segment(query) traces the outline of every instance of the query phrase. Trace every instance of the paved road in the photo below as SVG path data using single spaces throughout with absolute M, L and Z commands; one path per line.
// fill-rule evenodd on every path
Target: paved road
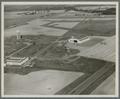
M 106 65 L 96 72 L 91 76 L 83 82 L 80 84 L 75 88 L 69 92 L 67 93 L 69 94 L 73 94 L 71 93 L 75 94 L 79 94 L 83 91 L 95 81 L 97 81 L 95 80 L 102 76 L 105 72 L 109 70 L 109 65 L 111 65 L 111 63 L 107 63 Z
M 76 95 L 83 94 L 81 95 L 85 94 L 89 94 L 97 87 L 108 77 L 113 73 L 115 68 L 114 67 L 113 65 L 115 65 L 114 63 L 110 64 L 112 63 L 106 63 L 106 65 L 104 66 L 96 72 L 93 74 L 86 74 L 76 80 L 70 84 L 65 87 L 61 90 L 55 93 L 55 94 L 60 95 L 73 95 L 71 94 L 75 95 L 76 93 Z
M 114 63 L 110 64 L 112 63 L 106 63 L 106 65 L 104 66 L 96 72 L 90 76 L 84 79 L 83 77 L 82 81 L 83 80 L 82 82 L 81 79 L 81 77 L 75 81 L 73 82 L 69 85 L 64 88 L 58 92 L 54 94 L 59 94 L 64 95 L 62 94 L 73 95 L 71 94 L 75 95 L 84 94 L 85 93 L 90 94 L 91 90 L 92 91 L 102 82 L 110 75 L 111 75 L 112 72 L 114 72 L 114 65 L 113 67 Z
M 58 95 L 65 95 L 74 88 L 76 87 L 86 79 L 92 75 L 90 74 L 86 74 L 88 73 L 85 74 L 81 76 L 77 79 L 68 85 L 64 87 L 64 88 L 54 94 Z

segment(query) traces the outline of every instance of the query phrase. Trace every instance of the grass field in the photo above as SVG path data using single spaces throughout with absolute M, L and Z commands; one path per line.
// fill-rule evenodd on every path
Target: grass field
M 69 49 L 69 53 L 65 46 L 61 45 L 60 47 L 57 42 L 56 44 L 54 44 L 46 51 L 41 55 L 44 57 L 49 58 L 53 58 L 53 59 L 57 58 L 61 58 L 62 60 L 62 56 L 63 58 L 66 54 L 67 56 L 79 53 L 79 50 L 75 49 Z
M 6 36 L 4 37 L 9 37 L 15 35 L 16 35 L 16 31 L 19 30 L 21 35 L 43 35 L 41 34 L 45 35 L 60 36 L 66 33 L 68 31 L 66 30 L 65 30 L 57 28 L 46 27 L 41 25 L 43 22 L 43 24 L 47 22 L 45 21 L 43 21 L 39 19 L 40 20 L 36 20 L 38 21 L 37 23 L 35 19 L 34 21 L 35 21 L 34 23 L 33 21 L 28 23 L 24 25 L 17 26 L 13 28 L 5 29 L 4 35 Z
M 99 43 L 105 39 L 97 38 L 93 38 L 89 40 L 85 42 L 84 41 L 81 45 L 80 43 L 79 46 L 84 47 L 90 47 L 96 45 L 98 43 Z
M 73 71 L 78 71 L 88 73 L 92 73 L 96 71 L 101 68 L 101 67 L 105 65 L 106 61 L 99 60 L 95 59 L 85 58 L 86 57 L 82 57 L 77 60 L 71 63 L 66 63 L 66 61 L 54 60 L 50 60 L 46 61 L 48 60 L 43 61 L 37 60 L 34 62 L 36 63 L 34 67 L 37 67 L 45 69 L 56 69 L 60 70 Z
M 33 56 L 34 55 L 38 52 L 43 49 L 47 46 L 52 42 L 56 40 L 58 38 L 54 36 L 48 36 L 42 35 L 34 36 L 28 35 L 23 37 L 25 38 L 23 39 L 27 39 L 31 40 L 32 44 L 32 45 L 29 46 L 23 50 L 18 53 L 17 53 L 13 56 L 17 56 L 20 57 L 20 56 L 24 57 Z
M 5 29 L 6 29 L 10 27 L 11 26 L 16 25 L 17 26 L 26 24 L 27 22 L 40 17 L 40 15 L 39 14 L 33 15 L 17 15 L 18 12 L 6 12 L 4 16 L 5 16 L 4 22 L 6 23 L 4 23 L 5 27 L 4 25 Z
M 63 60 L 64 61 L 60 60 L 42 60 L 36 59 L 32 61 L 36 64 L 31 68 L 27 67 L 28 68 L 14 68 L 6 67 L 5 69 L 5 73 L 15 73 L 24 75 L 34 71 L 47 70 L 45 69 L 49 70 L 48 69 L 54 70 L 69 71 L 80 72 L 89 73 L 93 73 L 100 69 L 102 67 L 107 63 L 109 62 L 101 60 L 100 60 L 89 58 L 82 57 L 73 62 L 69 63 L 68 64 L 66 59 L 65 61 Z
M 5 56 L 7 56 L 16 51 L 26 46 L 27 45 L 22 42 L 17 40 L 15 36 L 14 36 L 10 38 L 5 38 L 5 40 L 4 44 L 5 42 L 4 51 Z
M 89 20 L 85 22 L 83 21 L 82 21 L 78 24 L 65 34 L 63 36 L 64 38 L 67 37 L 75 36 L 78 37 L 81 35 L 94 36 L 111 36 L 115 35 L 115 21 L 113 20 L 103 20 L 105 21 L 99 20 Z

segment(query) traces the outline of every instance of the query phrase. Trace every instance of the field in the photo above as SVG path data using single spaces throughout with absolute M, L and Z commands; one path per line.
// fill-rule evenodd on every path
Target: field
M 26 46 L 27 45 L 20 41 L 17 41 L 16 37 L 14 36 L 10 38 L 5 38 L 5 43 L 4 41 L 5 45 L 4 47 L 5 51 L 5 53 L 4 51 L 5 56 L 7 56 L 16 51 Z
M 63 20 L 56 22 L 58 21 L 52 21 L 48 19 L 38 19 L 40 18 L 27 22 L 27 24 L 25 25 L 23 25 L 8 29 L 5 29 L 5 38 L 7 35 L 7 37 L 16 35 L 16 31 L 19 30 L 20 30 L 21 34 L 22 35 L 26 36 L 29 35 L 33 36 L 33 40 L 35 38 L 37 39 L 37 36 L 40 35 L 46 35 L 46 38 L 38 38 L 40 40 L 37 40 L 34 42 L 38 44 L 34 45 L 32 45 L 22 51 L 15 56 L 25 56 L 29 55 L 30 56 L 34 55 L 37 51 L 40 51 L 40 49 L 44 48 L 50 44 L 51 42 L 49 42 L 49 36 L 52 38 L 56 37 L 57 36 L 61 38 L 61 40 L 65 40 L 71 37 L 72 36 L 78 37 L 78 39 L 81 35 L 92 36 L 98 36 L 98 38 L 93 38 L 89 43 L 87 42 L 80 44 L 81 47 L 90 47 L 95 45 L 103 40 L 102 38 L 99 38 L 99 36 L 105 36 L 107 37 L 115 35 L 115 20 L 98 20 L 100 19 L 94 20 L 90 19 L 83 21 L 85 20 L 81 20 L 70 22 L 72 21 L 65 21 L 67 22 L 61 21 Z M 51 50 L 45 54 L 48 54 L 47 57 L 52 57 L 57 56 L 57 54 L 55 55 L 51 54 L 53 49 L 56 53 L 60 54 L 62 49 L 62 47 L 59 47 L 60 48 L 59 50 L 61 51 L 57 51 L 58 47 L 57 47 L 55 49 L 56 44 L 55 47 L 53 44 L 52 48 L 48 49 Z M 44 44 L 45 41 L 50 43 L 46 43 Z M 5 52 L 7 52 L 6 49 Z M 82 54 L 84 52 L 83 50 Z M 55 40 L 54 38 L 53 41 Z M 94 56 L 93 58 L 95 58 Z M 111 58 L 110 60 L 112 60 Z M 38 43 L 39 42 L 41 43 Z M 89 48 L 88 49 L 89 51 Z M 77 53 L 77 50 L 76 51 Z M 80 51 L 81 53 L 81 50 Z M 60 55 L 59 56 L 60 58 Z
M 97 38 L 91 38 L 90 40 L 85 42 L 81 44 L 79 44 L 79 46 L 86 47 L 90 47 L 95 45 L 99 43 L 105 39 Z
M 41 59 L 41 56 L 47 58 L 51 58 L 55 59 L 58 58 L 62 59 L 63 57 L 68 56 L 69 58 L 70 55 L 74 55 L 80 52 L 78 51 L 80 50 L 74 49 L 69 49 L 69 53 L 65 46 L 61 45 L 60 44 L 60 47 L 58 43 L 55 44 L 54 44 L 46 51 L 40 55 L 40 57 Z
M 36 59 L 35 64 L 36 62 L 35 67 L 37 67 L 45 69 L 56 69 L 60 70 L 73 71 L 78 71 L 86 73 L 92 73 L 96 71 L 103 66 L 106 62 L 104 61 L 93 59 L 83 58 L 81 58 L 72 63 L 66 63 L 66 61 L 64 62 L 65 61 L 55 60 L 50 60 L 46 61 L 48 60 L 43 61 L 37 60 Z
M 20 30 L 22 35 L 30 35 L 28 34 L 34 35 L 41 34 L 57 36 L 61 36 L 66 37 L 71 36 L 73 35 L 78 36 L 82 34 L 90 36 L 111 36 L 115 34 L 115 17 L 113 16 L 109 18 L 107 18 L 107 16 L 102 17 L 98 16 L 93 17 L 84 17 L 80 16 L 76 18 L 75 16 L 75 18 L 71 16 L 71 18 L 69 18 L 66 16 L 67 19 L 65 19 L 59 18 L 59 15 L 62 14 L 63 13 L 58 14 L 58 16 L 55 17 L 57 18 L 52 18 L 51 16 L 43 17 L 42 18 L 40 14 L 32 15 L 16 15 L 17 12 L 13 12 L 13 14 L 10 14 L 10 12 L 6 12 L 5 15 L 6 16 L 11 16 L 9 17 L 5 17 L 5 36 L 11 36 L 16 34 L 16 30 Z
M 47 46 L 57 39 L 58 38 L 54 36 L 50 36 L 40 35 L 36 36 L 26 35 L 28 36 L 24 36 L 23 39 L 27 39 L 32 41 L 31 42 L 32 44 L 18 53 L 14 54 L 15 58 L 16 56 L 20 57 L 18 56 L 24 57 L 28 57 L 29 55 L 29 57 L 33 56 L 38 52 L 42 50 Z
M 8 66 L 8 67 L 5 68 L 5 73 L 15 73 L 23 75 L 27 74 L 34 71 L 38 71 L 46 69 L 56 70 L 67 71 L 80 72 L 89 73 L 93 73 L 100 69 L 101 68 L 107 63 L 110 63 L 102 60 L 100 60 L 94 59 L 82 57 L 81 57 L 75 61 L 71 62 L 66 62 L 70 60 L 66 60 L 50 59 L 44 59 L 40 60 L 42 59 L 36 59 L 32 61 L 35 63 L 33 67 L 31 68 L 28 67 L 24 68 L 18 68 L 14 67 L 16 68 L 12 67 L 14 68 Z
M 89 20 L 85 21 L 87 22 L 83 21 L 79 21 L 81 22 L 78 24 L 65 34 L 64 33 L 64 37 L 68 37 L 73 36 L 79 37 L 80 35 L 95 36 L 108 36 L 106 37 L 115 35 L 115 21 L 113 20 L 103 20 L 105 21 L 99 20 L 91 20 L 93 19 Z
M 5 13 L 4 17 L 5 15 L 5 29 L 12 27 L 10 26 L 15 26 L 16 25 L 17 26 L 26 24 L 28 21 L 35 19 L 39 17 L 39 15 L 34 16 L 28 15 L 30 16 L 22 15 L 17 15 L 18 12 L 12 12 L 14 13 L 8 12 L 6 13 Z M 9 17 L 8 18 L 8 16 L 9 16 Z
M 60 36 L 64 34 L 65 32 L 66 34 L 66 30 L 64 30 L 53 28 L 52 28 L 41 26 L 47 22 L 45 21 L 43 21 L 39 19 L 40 20 L 36 19 L 36 20 L 30 22 L 25 24 L 25 25 L 18 26 L 13 28 L 10 28 L 5 30 L 5 35 L 4 33 L 5 37 L 7 37 L 11 36 L 16 35 L 16 31 L 19 30 L 22 36 L 23 35 L 40 35 L 41 34 L 53 36 Z
M 112 75 L 107 78 L 104 82 L 99 85 L 99 87 L 94 90 L 91 94 L 91 95 L 98 94 L 104 94 L 105 96 L 105 94 L 109 95 L 110 93 L 110 95 L 115 94 L 115 89 L 111 89 L 114 88 L 115 86 L 115 73 L 112 74 Z M 110 82 L 112 83 L 109 83 Z M 112 87 L 113 88 L 111 88 L 111 87 Z
M 41 17 L 41 14 L 31 15 L 21 15 L 23 14 L 19 15 L 18 14 L 18 13 L 22 13 L 26 11 L 15 11 L 11 12 L 5 12 L 4 16 L 5 18 L 4 22 L 5 20 L 5 29 L 11 28 L 13 25 L 13 27 L 16 26 L 24 25 L 28 23 L 28 22 Z
M 103 60 L 115 62 L 115 58 L 116 54 L 115 56 L 116 51 L 114 50 L 116 50 L 115 37 L 116 36 L 114 36 L 106 38 L 103 42 L 99 43 L 94 46 L 91 47 L 91 48 L 84 50 L 81 51 L 81 53 L 79 53 L 79 55 L 93 58 L 102 59 Z
M 34 60 L 35 63 L 34 67 L 30 68 L 29 67 L 25 68 L 9 68 L 11 67 L 5 68 L 5 73 L 8 73 L 6 74 L 5 75 L 5 94 L 11 94 L 9 95 L 15 94 L 13 95 L 21 94 L 25 95 L 29 94 L 36 94 L 43 95 L 48 94 L 46 95 L 53 94 L 63 94 L 64 90 L 66 92 L 72 91 L 69 89 L 76 87 L 81 83 L 90 77 L 99 70 L 105 66 L 105 65 L 110 64 L 108 67 L 112 67 L 112 73 L 114 70 L 114 66 L 112 66 L 113 63 L 108 62 L 100 60 L 92 59 L 81 57 L 81 58 L 75 61 L 70 63 L 66 63 L 66 61 L 53 60 L 41 60 L 43 61 L 38 60 Z M 90 91 L 97 87 L 99 83 L 100 84 L 102 84 L 98 81 L 97 81 L 92 89 L 90 88 L 86 91 L 85 92 L 85 93 Z M 104 74 L 104 78 L 102 81 L 106 79 L 105 77 L 109 74 L 111 74 L 111 72 L 106 73 L 108 74 Z M 73 77 L 74 75 L 74 73 L 78 74 L 80 76 L 77 76 Z M 11 82 L 10 80 L 8 85 L 7 81 L 9 77 L 9 80 L 12 79 Z M 30 90 L 33 86 L 34 92 L 34 93 Z M 67 74 L 65 73 L 69 73 L 70 72 L 69 76 L 68 78 Z M 71 77 L 75 78 L 72 80 L 71 78 L 69 79 L 70 76 Z M 57 72 L 49 72 L 50 71 L 59 71 Z M 37 75 L 39 75 L 39 80 L 36 76 Z M 57 81 L 61 82 L 59 85 Z M 19 85 L 20 82 L 22 82 L 22 86 L 21 84 Z M 36 90 L 36 85 L 38 85 Z M 68 79 L 64 78 L 67 76 L 67 78 Z M 29 84 L 26 82 L 30 82 Z M 33 77 L 34 75 L 35 74 L 35 77 Z M 54 86 L 51 86 L 53 85 L 54 82 Z M 59 80 L 57 79 L 58 77 L 59 79 Z M 18 82 L 17 83 L 17 84 L 14 83 Z M 26 85 L 26 87 L 23 86 Z M 98 91 L 100 90 L 98 89 L 97 89 Z M 28 78 L 29 75 L 29 80 Z M 48 72 L 46 72 L 47 70 Z M 7 78 L 6 76 L 7 74 Z M 33 80 L 34 78 L 34 82 Z M 40 83 L 38 82 L 40 81 Z M 52 83 L 52 85 L 50 84 Z M 39 89 L 39 93 L 38 91 Z M 39 73 L 41 74 L 38 74 Z M 38 84 L 39 83 L 39 86 Z M 114 86 L 113 87 L 114 89 Z
M 13 74 L 6 74 L 4 75 L 5 79 L 5 89 L 4 94 L 7 95 L 39 95 L 37 94 L 42 95 L 47 95 L 51 94 L 50 95 L 55 93 L 66 86 L 67 85 L 69 84 L 79 77 L 85 74 L 81 72 L 69 72 L 65 71 L 49 70 L 40 70 L 42 71 L 33 72 L 27 75 L 21 76 L 23 75 Z

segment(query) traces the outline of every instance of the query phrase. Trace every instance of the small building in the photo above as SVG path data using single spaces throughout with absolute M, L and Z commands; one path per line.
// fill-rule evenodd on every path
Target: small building
M 6 60 L 6 65 L 14 65 L 19 66 L 25 64 L 29 59 L 29 57 L 11 57 L 7 59 Z
M 68 38 L 68 42 L 71 43 L 78 43 L 79 44 L 89 40 L 89 37 L 87 36 L 83 36 L 78 39 L 72 36 L 69 40 Z

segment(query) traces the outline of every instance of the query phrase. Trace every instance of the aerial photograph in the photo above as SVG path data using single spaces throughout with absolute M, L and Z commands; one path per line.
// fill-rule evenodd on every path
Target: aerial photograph
M 4 5 L 4 58 L 3 56 L 4 62 L 3 66 L 4 70 L 4 95 L 12 96 L 17 95 L 21 96 L 28 95 L 46 95 L 53 95 L 53 96 L 57 95 L 61 96 L 74 95 L 78 96 L 85 95 L 116 95 L 116 32 L 116 4 L 58 4 L 37 4 L 11 5 Z

